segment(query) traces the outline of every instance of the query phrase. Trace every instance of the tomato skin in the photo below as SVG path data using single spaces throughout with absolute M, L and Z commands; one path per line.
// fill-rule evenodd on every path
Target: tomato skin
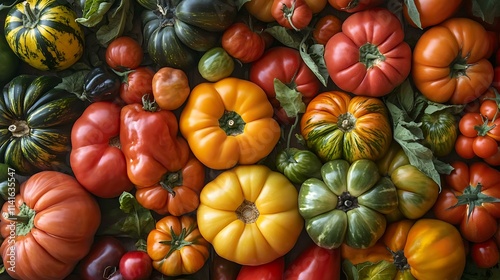
M 476 136 L 474 139 L 472 148 L 474 152 L 478 157 L 485 158 L 493 156 L 497 151 L 498 149 L 498 144 L 496 140 L 491 137 L 487 135 L 485 136 Z
M 304 279 L 327 280 L 340 280 L 340 266 L 341 262 L 340 253 L 340 249 L 329 249 L 323 248 L 313 243 L 301 252 L 299 256 L 292 261 L 287 267 L 284 274 L 284 280 L 300 280 Z
M 152 261 L 148 254 L 144 251 L 128 251 L 121 257 L 119 265 L 119 270 L 124 280 L 148 280 L 151 275 L 153 270 Z
M 473 260 L 476 265 L 480 268 L 490 268 L 494 266 L 499 262 L 500 258 L 499 249 L 496 243 L 494 238 L 491 238 L 483 242 L 473 243 L 470 247 L 470 253 Z
M 489 120 L 493 120 L 498 112 L 498 106 L 495 100 L 491 100 L 490 99 L 482 101 L 479 110 L 480 110 L 480 114 Z
M 333 82 L 343 90 L 358 95 L 364 95 L 372 97 L 380 97 L 386 95 L 403 82 L 410 73 L 411 61 L 411 48 L 404 40 L 404 33 L 398 18 L 391 12 L 384 8 L 376 8 L 355 13 L 349 16 L 342 24 L 342 31 L 332 36 L 325 46 L 324 58 L 328 72 Z
M 152 82 L 155 72 L 151 68 L 147 67 L 139 67 L 128 72 L 124 72 L 124 77 L 120 89 L 120 97 L 125 103 L 130 104 L 137 103 L 142 104 L 142 97 L 146 94 L 152 94 Z
M 81 261 L 79 268 L 79 275 L 84 280 L 103 279 L 106 271 L 106 267 L 119 267 L 121 257 L 126 253 L 126 249 L 120 241 L 114 237 L 110 236 L 102 236 L 94 241 L 89 253 Z
M 493 155 L 489 157 L 483 158 L 484 161 L 492 166 L 500 166 L 500 145 L 499 145 L 496 153 Z
M 229 28 L 225 30 L 222 36 L 221 41 L 222 48 L 224 48 L 228 54 L 243 63 L 249 63 L 254 61 L 261 57 L 265 50 L 266 46 L 265 40 L 261 33 L 257 33 L 246 24 L 242 22 L 237 22 L 232 24 Z
M 232 57 L 221 47 L 214 47 L 203 54 L 198 63 L 198 71 L 202 77 L 206 80 L 211 82 L 215 82 L 227 77 L 230 76 L 234 69 L 234 62 Z
M 459 134 L 455 142 L 455 151 L 461 158 L 466 159 L 471 159 L 475 157 L 476 155 L 473 149 L 472 148 L 474 140 L 474 137 L 469 137 Z
M 353 13 L 371 8 L 381 5 L 384 1 L 385 0 L 361 0 L 357 1 L 347 0 L 328 0 L 329 4 L 334 8 L 340 11 L 349 12 L 349 13 Z
M 211 259 L 210 266 L 210 279 L 225 280 L 235 280 L 238 275 L 240 268 L 241 270 L 241 265 L 223 258 L 214 252 Z
M 163 67 L 156 71 L 152 79 L 152 93 L 156 102 L 161 109 L 168 110 L 177 110 L 187 99 L 190 92 L 190 87 L 188 78 L 186 74 L 183 70 L 169 67 Z
M 252 280 L 257 279 L 262 280 L 266 280 L 283 279 L 283 275 L 285 266 L 285 262 L 284 257 L 279 257 L 277 259 L 267 263 L 255 266 L 249 266 L 245 265 L 241 267 L 236 280 Z
M 461 4 L 462 0 L 439 1 L 427 0 L 413 0 L 418 10 L 421 24 L 419 28 L 423 29 L 430 26 L 436 25 L 444 21 L 449 18 L 457 11 Z M 404 6 L 403 10 L 404 16 L 407 22 L 414 27 L 418 27 L 417 26 L 410 17 L 408 13 L 408 8 L 404 0 Z
M 272 14 L 272 6 L 275 0 L 253 0 L 245 2 L 244 6 L 247 11 L 253 16 L 262 22 L 267 23 L 274 22 L 275 20 Z M 327 3 L 327 0 L 305 0 L 305 1 L 314 14 L 321 12 L 325 7 Z
M 459 130 L 461 134 L 467 137 L 474 137 L 478 136 L 478 131 L 473 127 L 483 124 L 483 120 L 480 113 L 466 113 L 466 114 L 462 116 L 459 122 Z
M 311 21 L 313 14 L 312 10 L 304 0 L 274 0 L 272 5 L 271 10 L 272 15 L 277 22 L 282 26 L 288 29 L 292 29 L 298 31 L 303 29 L 308 26 Z
M 313 39 L 319 44 L 325 45 L 331 37 L 337 33 L 341 32 L 342 21 L 335 15 L 327 14 L 320 18 L 316 23 L 314 27 L 313 34 Z
M 134 69 L 136 69 L 142 62 L 144 54 L 141 46 L 137 40 L 127 36 L 122 36 L 117 38 L 110 42 L 106 49 L 105 58 L 107 64 L 113 69 L 119 71 L 124 71 Z

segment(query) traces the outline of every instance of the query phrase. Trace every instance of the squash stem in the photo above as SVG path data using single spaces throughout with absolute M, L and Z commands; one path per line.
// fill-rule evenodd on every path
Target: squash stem
M 33 28 L 38 24 L 39 18 L 37 15 L 36 16 L 33 10 L 32 10 L 28 1 L 26 1 L 25 6 L 25 13 L 26 17 L 23 17 L 23 25 L 27 28 Z

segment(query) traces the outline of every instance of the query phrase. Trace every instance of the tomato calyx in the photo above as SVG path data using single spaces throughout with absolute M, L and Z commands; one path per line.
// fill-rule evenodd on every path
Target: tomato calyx
M 484 203 L 496 203 L 500 202 L 500 199 L 487 195 L 486 195 L 481 192 L 482 188 L 482 184 L 478 183 L 475 187 L 471 185 L 467 186 L 464 190 L 461 195 L 455 197 L 458 199 L 456 204 L 450 207 L 451 208 L 457 207 L 463 205 L 468 205 L 467 218 L 467 222 L 475 207 L 483 204 Z
M 219 127 L 225 132 L 227 136 L 234 136 L 243 133 L 244 128 L 246 124 L 242 118 L 239 114 L 233 111 L 225 111 L 224 113 L 219 120 Z
M 479 125 L 475 125 L 474 128 L 477 132 L 477 136 L 486 136 L 488 132 L 495 128 L 496 126 L 496 124 L 494 124 L 490 125 L 488 119 L 482 116 L 481 117 L 483 120 L 483 124 Z
M 12 136 L 19 138 L 29 134 L 30 128 L 25 120 L 19 120 L 17 121 L 16 121 L 12 124 L 8 126 L 8 130 L 12 133 Z
M 358 207 L 358 201 L 357 197 L 351 195 L 349 192 L 346 191 L 341 194 L 338 197 L 337 209 L 347 212 L 348 211 Z
M 158 242 L 165 245 L 168 245 L 170 248 L 166 255 L 165 254 L 164 259 L 167 259 L 174 252 L 179 250 L 185 246 L 191 246 L 194 242 L 190 241 L 186 241 L 185 238 L 194 230 L 194 226 L 191 226 L 187 229 L 183 227 L 180 234 L 178 236 L 175 232 L 171 226 L 170 229 L 171 240 L 165 240 Z
M 469 59 L 470 54 L 467 54 L 464 58 L 460 55 L 458 55 L 450 64 L 450 77 L 455 78 L 453 77 L 463 76 L 467 76 L 467 69 L 471 65 L 467 63 L 468 57 Z
M 393 258 L 393 262 L 397 269 L 400 271 L 409 269 L 410 267 L 404 254 L 404 251 L 402 250 L 392 251 L 390 248 L 386 247 L 387 250 L 391 253 Z
M 106 266 L 103 272 L 102 278 L 103 277 L 105 279 L 109 279 L 118 272 L 118 270 L 116 266 Z
M 259 217 L 260 213 L 254 203 L 247 200 L 244 200 L 240 206 L 235 210 L 235 212 L 239 220 L 243 221 L 246 224 L 254 223 L 257 219 Z
M 24 236 L 31 232 L 31 229 L 34 228 L 34 220 L 36 212 L 24 203 L 19 207 L 19 213 L 16 215 L 7 212 L 3 212 L 2 215 L 7 219 L 11 221 L 16 223 L 15 229 L 16 233 L 16 236 Z
M 366 43 L 359 48 L 359 61 L 364 64 L 367 69 L 374 68 L 372 67 L 376 66 L 382 62 L 385 61 L 385 57 L 379 50 L 377 46 L 370 43 Z
M 355 128 L 356 118 L 350 113 L 344 113 L 346 114 L 341 114 L 338 118 L 338 120 L 337 125 L 342 132 L 348 132 L 354 129 Z
M 165 175 L 163 179 L 159 182 L 160 186 L 164 189 L 174 197 L 175 197 L 176 194 L 174 190 L 175 187 L 178 186 L 182 185 L 182 179 L 183 179 L 182 175 L 182 171 L 179 171 L 175 172 L 170 172 Z
M 300 31 L 293 23 L 292 17 L 293 17 L 295 9 L 296 0 L 293 0 L 292 3 L 291 7 L 289 7 L 284 3 L 282 3 L 283 8 L 282 6 L 283 17 L 289 22 L 291 27 L 296 31 Z
M 150 94 L 146 94 L 142 96 L 142 100 L 143 110 L 151 112 L 155 112 L 158 111 L 159 108 L 155 100 L 153 98 L 151 101 L 151 97 Z

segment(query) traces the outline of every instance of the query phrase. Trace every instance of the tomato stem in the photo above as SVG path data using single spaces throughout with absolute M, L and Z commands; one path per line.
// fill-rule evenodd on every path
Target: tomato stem
M 391 253 L 393 258 L 393 262 L 397 269 L 400 271 L 409 269 L 410 267 L 404 254 L 404 252 L 403 250 L 393 251 L 388 247 L 385 248 Z
M 457 200 L 456 204 L 450 207 L 451 208 L 457 207 L 463 205 L 467 205 L 468 212 L 467 215 L 467 221 L 475 208 L 480 206 L 484 203 L 500 203 L 500 198 L 493 197 L 482 193 L 482 185 L 479 181 L 476 186 L 468 185 L 464 190 L 461 195 L 456 196 Z
M 240 134 L 243 133 L 244 128 L 246 124 L 242 118 L 239 114 L 233 111 L 225 111 L 224 113 L 219 120 L 219 127 L 225 132 L 227 136 L 235 136 Z
M 382 62 L 385 61 L 385 57 L 379 50 L 377 46 L 370 43 L 366 43 L 359 48 L 359 61 L 364 64 L 367 69 L 369 69 L 375 66 L 376 66 Z
M 174 188 L 182 185 L 182 174 L 181 170 L 176 172 L 168 172 L 160 182 L 161 187 L 167 191 L 174 197 L 175 197 L 176 193 L 175 194 Z
M 293 17 L 295 9 L 296 0 L 294 0 L 292 1 L 292 5 L 289 9 L 284 2 L 283 4 L 282 10 L 284 18 L 289 22 L 291 27 L 296 31 L 300 31 L 293 23 L 292 17 Z
M 185 240 L 188 235 L 194 230 L 194 226 L 190 226 L 187 230 L 184 226 L 182 229 L 180 234 L 178 234 L 174 231 L 172 227 L 170 227 L 170 232 L 171 240 L 168 240 L 160 241 L 161 244 L 169 245 L 170 246 L 169 250 L 163 259 L 167 259 L 172 253 L 178 250 L 179 250 L 185 246 L 189 246 L 193 244 L 195 242 Z
M 347 191 L 342 193 L 342 194 L 338 196 L 337 209 L 347 212 L 348 211 L 358 207 L 358 201 L 357 197 L 353 196 L 348 192 Z
M 257 208 L 254 203 L 247 200 L 244 200 L 241 204 L 235 211 L 238 219 L 242 221 L 246 224 L 254 223 L 256 221 L 260 214 Z
M 158 109 L 159 107 L 153 97 L 152 99 L 150 94 L 144 94 L 142 97 L 142 101 L 143 109 L 146 111 L 152 112 L 156 112 Z

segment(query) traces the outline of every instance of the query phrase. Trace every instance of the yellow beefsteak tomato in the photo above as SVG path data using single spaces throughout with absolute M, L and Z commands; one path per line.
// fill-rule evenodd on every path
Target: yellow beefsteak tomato
M 263 165 L 240 165 L 232 169 L 224 171 L 213 180 L 205 185 L 200 195 L 200 203 L 197 213 L 198 228 L 205 239 L 212 244 L 214 249 L 218 255 L 228 260 L 244 265 L 258 265 L 268 263 L 284 255 L 293 248 L 303 228 L 304 222 L 298 211 L 298 193 L 294 185 L 281 173 L 274 171 Z
M 207 167 L 218 170 L 231 168 L 238 164 L 254 164 L 265 157 L 273 150 L 281 135 L 279 123 L 273 118 L 274 110 L 264 91 L 257 85 L 247 80 L 230 77 L 214 83 L 209 82 L 198 84 L 191 92 L 179 120 L 179 127 L 182 134 L 186 139 L 194 155 Z

